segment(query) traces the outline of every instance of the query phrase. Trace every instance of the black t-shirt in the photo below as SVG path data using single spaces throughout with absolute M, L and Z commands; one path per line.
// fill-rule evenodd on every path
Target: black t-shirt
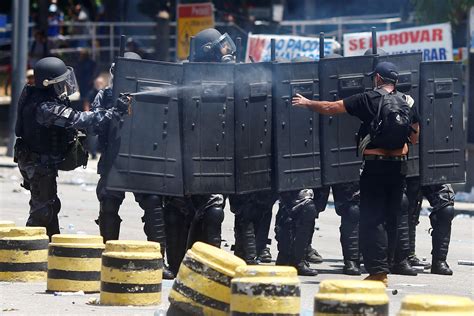
M 359 133 L 360 139 L 363 139 L 368 133 L 368 127 L 370 123 L 373 119 L 377 113 L 378 107 L 380 102 L 381 94 L 374 90 L 370 91 L 353 95 L 342 100 L 344 104 L 346 110 L 350 115 L 358 117 L 361 121 L 361 127 Z M 411 108 L 411 112 L 410 112 L 412 124 L 419 122 L 419 118 L 418 109 L 415 103 Z M 370 143 L 367 148 L 371 148 Z

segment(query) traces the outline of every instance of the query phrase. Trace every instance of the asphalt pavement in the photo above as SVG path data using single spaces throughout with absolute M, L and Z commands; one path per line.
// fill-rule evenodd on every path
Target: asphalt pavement
M 417 277 L 390 275 L 387 291 L 390 301 L 390 314 L 395 315 L 399 309 L 401 300 L 407 294 L 424 293 L 467 296 L 474 300 L 474 266 L 458 265 L 459 260 L 474 261 L 474 203 L 458 203 L 454 206 L 464 211 L 453 220 L 451 244 L 448 261 L 454 272 L 454 276 L 441 276 L 422 271 Z M 88 314 L 101 315 L 164 315 L 169 304 L 167 298 L 173 281 L 164 280 L 162 305 L 147 307 L 108 307 L 95 304 L 98 294 L 60 296 L 45 293 L 46 283 L 20 283 L 0 282 L 0 315 L 84 315 Z M 58 179 L 58 190 L 62 205 L 59 217 L 62 233 L 74 233 L 99 234 L 98 226 L 93 221 L 97 218 L 99 206 L 95 194 L 95 188 L 98 178 L 96 171 L 96 161 L 91 161 L 87 169 L 77 169 L 72 172 L 60 172 Z M 361 279 L 365 276 L 347 276 L 342 274 L 342 255 L 339 240 L 339 219 L 331 203 L 324 213 L 320 214 L 313 240 L 313 245 L 324 258 L 324 263 L 312 266 L 318 269 L 319 275 L 315 277 L 301 277 L 301 299 L 302 315 L 312 315 L 313 307 L 313 298 L 321 281 L 327 279 Z M 20 187 L 21 177 L 18 170 L 8 157 L 0 156 L 0 220 L 13 220 L 19 227 L 27 221 L 29 192 Z M 143 212 L 133 198 L 133 194 L 127 194 L 120 211 L 122 219 L 121 239 L 146 240 L 141 219 Z M 417 255 L 430 261 L 431 239 L 429 233 L 429 219 L 426 215 L 421 217 L 417 230 Z M 233 215 L 226 206 L 223 227 L 223 249 L 230 251 L 230 247 L 233 243 Z M 277 257 L 276 242 L 271 245 L 272 257 Z M 274 240 L 273 223 L 270 237 Z M 276 214 L 278 203 L 272 210 Z

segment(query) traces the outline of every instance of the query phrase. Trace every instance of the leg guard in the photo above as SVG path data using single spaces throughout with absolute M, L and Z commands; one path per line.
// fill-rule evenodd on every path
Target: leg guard
M 116 240 L 119 238 L 121 218 L 118 214 L 120 206 L 123 201 L 111 198 L 104 198 L 100 203 L 99 219 L 95 222 L 99 225 L 100 233 L 104 240 L 104 243 L 109 240 Z
M 340 241 L 344 260 L 349 261 L 359 262 L 359 222 L 360 212 L 359 208 L 360 198 L 359 182 L 351 182 L 331 186 L 334 197 L 334 201 L 336 212 L 341 218 L 340 233 Z
M 254 226 L 252 222 L 244 219 L 245 218 L 240 218 L 236 215 L 234 230 L 235 234 L 235 255 L 239 256 L 248 264 L 255 264 L 257 255 L 255 240 Z
M 359 262 L 359 205 L 353 205 L 346 209 L 341 218 L 340 235 L 340 239 L 344 260 L 349 260 Z
M 167 240 L 166 249 L 167 260 L 171 271 L 176 275 L 182 260 L 185 254 L 190 222 L 186 210 L 174 207 L 174 206 L 167 204 L 164 209 L 165 221 L 165 228 Z
M 399 223 L 397 229 L 397 241 L 396 245 L 390 245 L 390 247 L 395 247 L 395 249 L 389 249 L 389 263 L 395 264 L 399 264 L 408 258 L 410 250 L 409 241 L 409 231 L 408 214 L 409 202 L 405 193 L 403 196 L 401 207 L 402 210 Z
M 163 255 L 165 254 L 166 244 L 166 238 L 164 217 L 164 213 L 162 205 L 162 201 L 161 197 L 157 195 L 139 194 L 135 194 L 135 198 L 136 200 L 144 211 L 144 216 L 142 217 L 142 221 L 144 224 L 144 231 L 147 237 L 147 241 L 152 241 L 159 242 L 161 247 L 161 251 Z
M 430 220 L 432 228 L 432 256 L 434 260 L 446 261 L 449 247 L 451 232 L 451 224 L 454 217 L 455 210 L 453 206 L 449 205 L 442 208 L 432 212 L 430 215 Z
M 203 220 L 204 230 L 204 236 L 205 242 L 209 243 L 209 244 L 214 246 L 220 248 L 221 244 L 221 229 L 222 223 L 224 219 L 224 212 L 222 207 L 213 206 L 206 209 Z
M 455 211 L 453 206 L 454 204 L 454 192 L 451 186 L 447 184 L 443 185 L 434 185 L 421 187 L 423 194 L 428 200 L 433 209 L 432 213 L 430 215 L 430 221 L 433 229 L 432 234 L 432 254 L 433 260 L 444 261 L 446 260 L 449 246 L 451 231 L 451 223 L 454 217 Z

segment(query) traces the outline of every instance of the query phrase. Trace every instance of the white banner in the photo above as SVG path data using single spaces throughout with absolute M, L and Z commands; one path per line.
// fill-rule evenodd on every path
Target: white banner
M 452 36 L 450 23 L 443 23 L 424 26 L 377 32 L 377 47 L 382 49 L 390 54 L 394 54 L 414 52 L 423 52 L 423 61 L 453 60 Z M 344 56 L 363 55 L 366 50 L 372 47 L 371 32 L 365 32 L 361 33 L 352 33 L 344 34 L 343 40 L 344 44 Z
M 246 62 L 250 62 L 250 55 L 256 63 L 257 62 L 270 61 L 271 55 L 271 46 L 270 48 L 271 39 L 274 38 L 276 42 L 276 58 L 283 58 L 289 60 L 303 56 L 311 58 L 315 60 L 319 60 L 319 38 L 315 37 L 307 37 L 287 35 L 282 35 L 252 34 L 250 33 L 248 37 L 246 55 Z M 340 44 L 333 39 L 325 39 L 324 46 L 325 54 L 330 54 L 334 52 L 334 50 L 340 48 Z

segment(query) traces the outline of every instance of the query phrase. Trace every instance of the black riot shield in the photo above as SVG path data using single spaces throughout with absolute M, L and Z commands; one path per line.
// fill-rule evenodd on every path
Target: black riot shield
M 357 153 L 357 137 L 360 126 L 360 120 L 348 114 L 340 114 L 333 116 L 328 116 L 322 115 L 320 120 L 322 163 L 323 168 L 322 177 L 322 181 L 324 185 L 328 185 L 358 181 L 360 172 L 361 162 L 361 158 Z M 373 89 L 372 79 L 365 75 L 373 70 L 373 56 L 356 56 L 352 57 L 323 59 L 319 60 L 320 90 L 321 100 L 332 101 L 342 99 L 355 94 Z
M 183 90 L 183 155 L 185 190 L 185 194 L 235 193 L 234 157 L 234 64 L 214 63 L 191 63 L 184 63 Z
M 178 103 L 178 86 L 182 78 L 182 65 L 172 63 L 158 62 L 147 60 L 137 60 L 118 58 L 115 66 L 113 92 L 116 99 L 120 93 L 144 92 L 133 97 L 130 114 L 123 117 L 123 121 L 111 127 L 107 156 L 114 161 L 107 177 L 107 188 L 113 190 L 178 196 L 183 195 L 182 157 L 180 135 L 180 127 Z
M 272 75 L 270 63 L 254 63 L 250 64 L 236 64 L 235 69 L 235 147 L 236 193 L 246 193 L 257 191 L 270 190 L 272 186 L 272 94 Z
M 319 114 L 309 110 L 291 106 L 292 96 L 299 93 L 311 99 L 319 100 L 318 62 L 298 62 L 296 63 L 274 63 L 273 68 L 273 126 L 274 140 L 275 180 L 276 188 L 279 192 L 309 188 L 316 188 L 321 186 L 321 170 L 319 137 L 318 133 L 319 127 Z
M 420 152 L 421 166 L 420 171 L 422 185 L 453 183 L 465 182 L 465 138 L 463 126 L 462 81 L 462 69 L 460 63 L 445 61 L 447 62 L 422 62 L 420 70 L 420 98 L 421 126 Z
M 414 104 L 419 107 L 419 92 L 420 64 L 422 60 L 422 52 L 416 53 L 408 53 L 382 56 L 376 57 L 376 62 L 387 61 L 394 63 L 399 68 L 399 79 L 397 85 L 397 90 L 401 92 L 409 95 L 413 98 L 415 102 Z M 409 152 L 407 164 L 407 177 L 419 176 L 419 144 L 413 145 L 409 144 Z

